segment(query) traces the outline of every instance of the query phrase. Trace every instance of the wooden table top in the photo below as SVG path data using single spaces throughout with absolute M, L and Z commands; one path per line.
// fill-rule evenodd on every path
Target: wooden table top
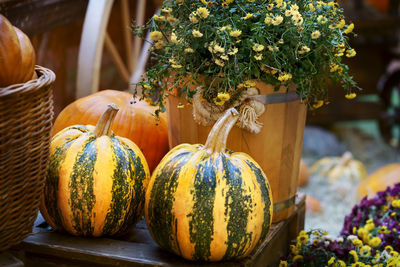
M 67 234 L 56 232 L 47 225 L 40 215 L 35 224 L 32 234 L 24 240 L 21 244 L 14 248 L 14 254 L 19 255 L 24 260 L 26 265 L 54 266 L 59 264 L 79 266 L 93 265 L 98 266 L 198 266 L 204 265 L 211 266 L 271 266 L 277 263 L 282 255 L 286 253 L 290 242 L 304 226 L 305 196 L 302 195 L 297 198 L 295 213 L 288 219 L 272 225 L 266 239 L 259 248 L 250 256 L 240 261 L 215 263 L 207 263 L 191 262 L 170 253 L 162 249 L 154 242 L 149 233 L 144 220 L 141 220 L 129 234 L 121 237 L 115 238 L 106 237 L 102 238 L 91 238 L 75 237 Z

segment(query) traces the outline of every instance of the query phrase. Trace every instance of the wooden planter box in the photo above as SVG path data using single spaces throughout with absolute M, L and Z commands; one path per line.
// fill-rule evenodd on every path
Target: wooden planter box
M 266 239 L 259 249 L 249 257 L 237 262 L 208 263 L 190 262 L 161 249 L 152 239 L 143 220 L 127 235 L 119 238 L 83 238 L 55 232 L 49 228 L 38 227 L 44 222 L 41 218 L 36 221 L 32 234 L 24 240 L 21 244 L 9 251 L 27 266 L 109 266 L 201 266 L 222 266 L 226 267 L 235 266 L 275 266 L 279 263 L 280 257 L 286 254 L 291 240 L 295 239 L 298 233 L 304 227 L 305 205 L 305 195 L 297 195 L 295 211 L 290 218 L 272 225 L 269 233 Z

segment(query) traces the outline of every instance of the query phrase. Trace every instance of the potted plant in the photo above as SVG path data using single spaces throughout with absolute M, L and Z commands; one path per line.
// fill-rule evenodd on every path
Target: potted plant
M 195 143 L 204 142 L 210 127 L 227 108 L 236 107 L 240 114 L 239 122 L 228 140 L 228 148 L 249 153 L 263 168 L 271 184 L 276 211 L 274 221 L 283 219 L 290 215 L 296 189 L 307 106 L 313 108 L 318 108 L 330 101 L 327 86 L 330 81 L 342 83 L 345 98 L 353 99 L 356 95 L 357 86 L 350 75 L 348 66 L 342 62 L 342 57 L 353 57 L 357 53 L 348 45 L 348 37 L 355 25 L 346 23 L 342 10 L 335 1 L 241 0 L 165 0 L 159 14 L 155 15 L 144 27 L 135 27 L 136 34 L 143 35 L 143 30 L 148 28 L 153 45 L 151 52 L 153 63 L 146 76 L 139 84 L 142 88 L 142 97 L 159 106 L 158 112 L 165 111 L 168 102 L 170 147 L 184 142 Z

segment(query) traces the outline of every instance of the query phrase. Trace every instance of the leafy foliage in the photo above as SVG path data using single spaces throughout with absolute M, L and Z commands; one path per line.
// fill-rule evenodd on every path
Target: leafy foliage
M 250 87 L 254 80 L 260 80 L 274 85 L 277 91 L 281 85 L 295 84 L 299 95 L 307 103 L 317 107 L 322 105 L 328 98 L 327 86 L 331 81 L 342 83 L 347 98 L 355 98 L 354 90 L 358 88 L 350 75 L 348 66 L 342 63 L 342 56 L 353 57 L 357 53 L 349 46 L 347 34 L 352 32 L 354 24 L 346 24 L 343 15 L 343 11 L 335 1 L 285 0 L 165 0 L 160 14 L 156 15 L 143 27 L 134 26 L 134 33 L 143 36 L 146 29 L 151 31 L 150 37 L 154 43 L 151 53 L 155 64 L 148 70 L 146 78 L 139 84 L 143 86 L 143 97 L 148 98 L 155 105 L 159 104 L 160 110 L 164 110 L 164 99 L 171 91 L 176 90 L 190 101 L 195 87 L 202 86 L 204 90 L 203 96 L 208 102 L 221 103 L 218 94 L 230 94 L 227 104 L 233 104 L 247 87 Z

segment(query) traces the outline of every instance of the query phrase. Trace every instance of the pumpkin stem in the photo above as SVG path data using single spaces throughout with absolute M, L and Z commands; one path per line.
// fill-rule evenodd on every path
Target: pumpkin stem
M 109 104 L 106 110 L 102 115 L 97 123 L 95 128 L 94 133 L 97 137 L 100 137 L 104 135 L 111 136 L 112 130 L 111 130 L 113 122 L 118 111 L 119 110 L 117 106 L 113 103 Z
M 342 157 L 340 159 L 340 164 L 344 166 L 347 166 L 353 158 L 353 156 L 351 152 L 347 151 L 342 155 Z
M 211 151 L 212 153 L 225 151 L 228 136 L 232 128 L 236 122 L 238 118 L 238 112 L 235 108 L 231 108 L 225 111 L 225 112 L 218 120 L 214 125 L 209 134 L 204 148 Z

